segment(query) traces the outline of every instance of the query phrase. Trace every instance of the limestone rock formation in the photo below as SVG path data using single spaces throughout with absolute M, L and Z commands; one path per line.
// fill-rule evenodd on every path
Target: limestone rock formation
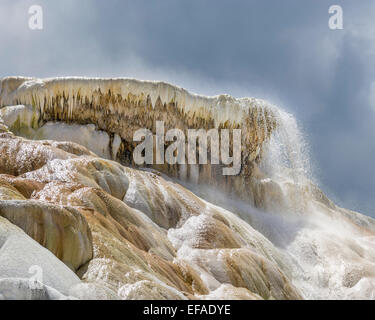
M 209 204 L 184 188 L 155 174 L 124 167 L 112 161 L 99 159 L 89 155 L 76 156 L 39 141 L 31 141 L 16 137 L 8 133 L 0 139 L 3 145 L 8 145 L 16 141 L 15 145 L 20 146 L 14 152 L 2 154 L 17 158 L 19 152 L 25 152 L 21 145 L 27 145 L 29 172 L 19 171 L 17 178 L 8 174 L 15 172 L 5 164 L 1 169 L 5 174 L 0 175 L 4 197 L 0 202 L 0 215 L 21 228 L 30 236 L 51 252 L 80 276 L 85 283 L 95 283 L 107 288 L 112 295 L 128 299 L 185 299 L 195 296 L 204 296 L 220 287 L 221 283 L 232 283 L 241 289 L 240 295 L 256 294 L 264 298 L 300 298 L 299 294 L 282 270 L 277 267 L 278 252 L 270 243 L 248 225 L 244 236 L 239 232 L 241 221 L 232 214 Z M 240 261 L 239 269 L 246 267 L 249 273 L 256 270 L 260 278 L 251 278 L 237 284 L 238 270 L 232 269 L 233 262 L 225 261 L 236 252 L 231 250 L 245 248 L 251 258 Z M 178 252 L 187 249 L 202 257 L 207 254 L 209 258 L 203 265 L 195 261 L 196 256 L 188 257 Z M 44 164 L 33 159 L 42 160 L 41 153 L 49 154 Z M 267 272 L 272 272 L 272 282 L 267 282 Z M 228 298 L 230 292 L 237 295 L 234 287 L 225 293 Z M 195 219 L 199 220 L 199 229 L 194 229 Z M 267 263 L 269 267 L 259 269 L 259 264 Z M 184 234 L 189 234 L 192 227 L 191 237 L 184 240 Z M 32 151 L 41 148 L 43 152 L 36 153 Z M 264 261 L 257 259 L 258 255 L 264 256 Z M 265 283 L 261 290 L 258 283 Z
M 0 298 L 7 299 L 46 299 L 60 299 L 68 297 L 70 289 L 80 283 L 80 279 L 65 265 L 59 260 L 49 251 L 41 246 L 35 241 L 28 236 L 20 229 L 4 218 L 0 217 L 0 294 Z M 41 277 L 44 283 L 38 283 L 38 278 L 31 278 L 39 270 L 42 272 Z
M 147 128 L 155 132 L 155 120 L 165 121 L 166 130 L 177 127 L 186 133 L 187 129 L 199 129 L 224 128 L 231 129 L 242 128 L 242 167 L 240 176 L 223 177 L 217 165 L 195 166 L 163 165 L 153 166 L 158 170 L 174 177 L 187 179 L 198 183 L 203 181 L 211 183 L 245 198 L 253 197 L 248 177 L 253 175 L 253 168 L 260 159 L 263 147 L 263 142 L 267 141 L 278 124 L 278 110 L 260 100 L 251 98 L 235 99 L 227 95 L 212 97 L 193 95 L 183 89 L 161 82 L 148 82 L 129 79 L 107 79 L 61 78 L 43 80 L 27 78 L 11 78 L 2 79 L 0 86 L 0 107 L 18 105 L 17 107 L 6 108 L 2 110 L 2 117 L 13 132 L 30 137 L 53 137 L 54 129 L 70 139 L 75 139 L 75 142 L 89 146 L 101 156 L 119 161 L 125 165 L 134 165 L 132 154 L 136 144 L 133 140 L 133 134 L 138 129 Z M 86 126 L 78 129 L 77 124 Z M 95 125 L 96 130 L 91 126 Z M 81 131 L 78 135 L 77 130 Z
M 277 108 L 257 99 L 235 99 L 229 96 L 208 97 L 198 96 L 168 84 L 124 79 L 58 78 L 54 79 L 6 78 L 0 81 L 0 292 L 4 299 L 265 299 L 371 298 L 375 296 L 375 220 L 360 214 L 339 208 L 326 197 L 312 181 L 301 135 L 292 116 Z M 239 176 L 223 177 L 214 165 L 183 168 L 177 165 L 157 165 L 141 168 L 134 166 L 131 155 L 135 145 L 132 139 L 134 131 L 140 128 L 155 130 L 155 120 L 163 120 L 168 128 L 179 128 L 184 131 L 190 128 L 242 128 L 242 166 Z M 43 271 L 37 289 L 29 270 Z

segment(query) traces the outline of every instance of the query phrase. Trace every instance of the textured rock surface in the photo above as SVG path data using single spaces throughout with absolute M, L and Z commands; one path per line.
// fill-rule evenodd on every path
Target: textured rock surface
M 0 294 L 5 298 L 21 299 L 26 298 L 36 298 L 40 299 L 47 298 L 59 299 L 68 296 L 71 288 L 80 283 L 80 279 L 65 265 L 60 261 L 49 251 L 41 246 L 27 235 L 20 229 L 4 218 L 0 217 Z M 32 277 L 38 269 L 42 270 L 41 279 L 43 282 L 43 288 L 37 290 L 30 287 Z
M 21 228 L 31 237 L 54 254 L 68 266 L 73 270 L 76 270 L 92 258 L 92 246 L 91 233 L 86 221 L 79 211 L 73 208 L 63 207 L 32 200 L 8 200 L 6 201 L 0 201 L 0 215 Z
M 29 136 L 44 137 L 48 132 L 52 121 L 79 124 L 94 124 L 98 130 L 95 134 L 102 144 L 100 156 L 110 157 L 127 165 L 133 165 L 132 152 L 136 145 L 133 141 L 133 133 L 140 128 L 147 128 L 155 132 L 155 120 L 165 121 L 165 129 L 178 128 L 186 133 L 187 129 L 215 128 L 242 129 L 242 165 L 241 174 L 237 176 L 223 177 L 217 165 L 202 165 L 197 169 L 195 165 L 180 166 L 176 165 L 153 165 L 154 168 L 175 177 L 182 178 L 198 182 L 208 182 L 245 198 L 253 197 L 248 178 L 253 175 L 254 168 L 262 155 L 263 143 L 267 141 L 278 124 L 277 116 L 278 110 L 263 101 L 251 98 L 236 99 L 227 95 L 208 97 L 190 94 L 186 90 L 161 82 L 149 82 L 130 79 L 95 79 L 75 78 L 35 79 L 10 77 L 0 81 L 0 106 L 20 105 L 14 110 L 6 108 L 2 111 L 4 122 L 14 131 Z M 75 138 L 78 143 L 87 143 L 92 145 L 92 150 L 97 150 L 94 138 Z M 91 128 L 79 136 L 89 136 Z
M 243 237 L 238 232 L 240 220 L 232 214 L 213 207 L 176 183 L 170 182 L 155 174 L 123 167 L 114 162 L 85 155 L 79 157 L 38 141 L 32 142 L 8 134 L 2 138 L 21 146 L 16 152 L 30 152 L 29 160 L 30 172 L 21 169 L 19 177 L 9 176 L 16 170 L 4 165 L 3 170 L 7 175 L 0 175 L 6 200 L 0 201 L 0 215 L 22 228 L 26 233 L 48 249 L 70 267 L 87 283 L 94 283 L 107 288 L 104 296 L 128 299 L 184 299 L 194 296 L 204 296 L 220 287 L 222 282 L 234 284 L 232 290 L 225 290 L 225 296 L 241 296 L 246 288 L 250 291 L 244 296 L 255 294 L 267 298 L 274 297 L 274 286 L 267 282 L 259 291 L 257 281 L 264 282 L 268 271 L 259 269 L 259 262 L 250 258 L 240 262 L 239 269 L 246 267 L 249 273 L 256 270 L 260 278 L 239 283 L 235 271 L 231 270 L 232 263 L 222 261 L 228 249 L 247 247 L 250 253 L 261 254 L 274 270 L 272 276 L 276 280 L 277 291 L 281 285 L 288 294 L 276 294 L 277 298 L 300 298 L 299 294 L 282 271 L 277 268 L 278 251 L 270 243 L 248 225 L 245 232 L 253 233 L 250 240 L 248 233 Z M 207 250 L 215 252 L 205 264 L 201 265 L 188 257 L 177 253 L 181 248 L 198 250 L 203 257 Z M 189 231 L 195 219 L 199 219 L 200 229 Z M 50 154 L 41 163 L 33 160 L 40 154 Z M 6 155 L 18 157 L 17 153 L 11 152 Z M 174 228 L 182 228 L 186 231 L 176 232 Z M 41 150 L 39 154 L 34 153 L 35 148 Z M 236 294 L 235 286 L 242 289 Z M 184 234 L 189 234 L 188 238 L 184 240 Z M 21 145 L 27 145 L 27 151 Z M 220 273 L 227 273 L 224 278 Z
M 309 179 L 308 166 L 294 118 L 276 108 L 256 99 L 235 99 L 228 96 L 204 97 L 190 94 L 184 90 L 167 84 L 124 79 L 49 79 L 7 78 L 0 81 L 0 290 L 3 298 L 42 299 L 271 299 L 330 298 L 351 299 L 375 297 L 375 223 L 373 219 L 335 206 Z M 154 130 L 155 120 L 164 120 L 168 128 L 242 128 L 242 170 L 240 176 L 223 178 L 213 166 L 202 166 L 198 171 L 198 180 L 190 178 L 190 169 L 185 180 L 170 180 L 183 177 L 179 166 L 156 166 L 142 170 L 122 165 L 131 165 L 132 137 L 135 130 L 144 127 Z M 30 286 L 28 268 L 39 261 L 45 276 L 42 287 L 37 291 Z

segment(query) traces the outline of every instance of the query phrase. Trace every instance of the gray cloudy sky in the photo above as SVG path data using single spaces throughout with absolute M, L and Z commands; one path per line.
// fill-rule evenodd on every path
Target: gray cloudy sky
M 266 99 L 295 114 L 308 137 L 318 180 L 322 188 L 341 205 L 375 216 L 375 1 L 371 0 L 245 0 L 135 0 L 131 1 L 109 0 L 104 1 L 96 0 L 0 0 L 0 76 L 21 75 L 41 77 L 71 75 L 104 76 L 121 76 L 168 81 L 198 93 L 212 95 L 226 92 L 235 96 L 254 96 Z M 44 31 L 32 31 L 28 29 L 28 7 L 33 4 L 42 5 L 44 10 Z M 333 4 L 342 5 L 344 12 L 344 30 L 331 31 L 328 27 L 328 7 Z

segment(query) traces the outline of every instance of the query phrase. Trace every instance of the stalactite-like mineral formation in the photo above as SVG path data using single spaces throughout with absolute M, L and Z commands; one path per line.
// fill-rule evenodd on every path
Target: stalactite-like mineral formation
M 134 165 L 132 154 L 137 143 L 133 141 L 134 131 L 145 127 L 155 132 L 155 124 L 157 120 L 164 121 L 166 130 L 174 128 L 183 130 L 186 134 L 187 129 L 242 129 L 242 163 L 240 176 L 223 176 L 217 165 L 189 165 L 182 167 L 178 165 L 153 165 L 154 168 L 171 176 L 192 181 L 196 183 L 204 182 L 218 186 L 227 192 L 233 192 L 245 199 L 252 196 L 249 180 L 254 174 L 254 167 L 260 159 L 264 142 L 268 140 L 277 123 L 276 110 L 261 100 L 247 98 L 236 99 L 227 95 L 208 97 L 190 94 L 186 90 L 161 82 L 147 82 L 129 79 L 101 79 L 67 78 L 42 80 L 25 78 L 5 78 L 0 85 L 0 106 L 13 105 L 24 105 L 30 108 L 28 123 L 24 127 L 21 121 L 13 123 L 18 129 L 41 128 L 48 122 L 60 122 L 83 125 L 94 124 L 97 130 L 105 131 L 109 137 L 104 143 L 109 149 L 103 153 L 114 160 L 118 160 L 125 165 Z

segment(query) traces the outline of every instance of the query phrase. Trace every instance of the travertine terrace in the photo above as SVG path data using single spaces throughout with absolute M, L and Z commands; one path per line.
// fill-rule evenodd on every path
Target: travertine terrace
M 236 99 L 226 95 L 207 97 L 190 94 L 186 90 L 164 83 L 122 79 L 57 78 L 52 79 L 12 78 L 0 80 L 0 297 L 28 299 L 244 299 L 371 298 L 375 291 L 375 223 L 373 219 L 338 207 L 325 196 L 308 176 L 308 168 L 297 126 L 292 116 L 266 102 L 252 98 Z M 140 128 L 154 129 L 155 120 L 163 120 L 168 128 L 242 128 L 242 168 L 239 176 L 223 177 L 214 166 L 187 167 L 162 165 L 139 169 L 132 164 L 133 132 Z M 38 290 L 30 280 L 30 270 L 42 270 Z

